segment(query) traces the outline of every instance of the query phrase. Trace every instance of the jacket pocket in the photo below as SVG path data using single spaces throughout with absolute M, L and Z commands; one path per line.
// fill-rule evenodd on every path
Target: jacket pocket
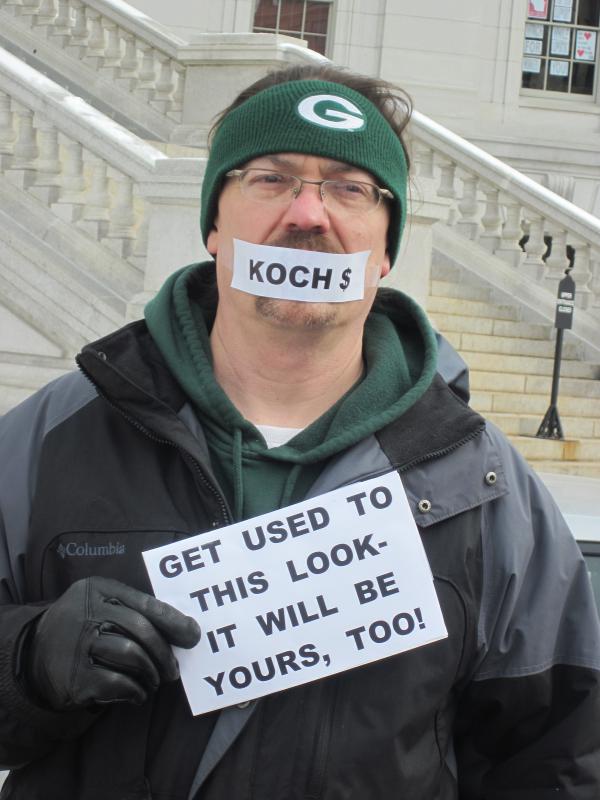
M 42 560 L 40 582 L 42 599 L 52 599 L 61 595 L 71 584 L 80 579 L 92 576 L 113 578 L 142 591 L 153 593 L 142 556 L 144 551 L 187 537 L 188 532 L 135 530 L 113 531 L 108 532 L 88 531 L 72 531 L 61 533 L 48 543 Z

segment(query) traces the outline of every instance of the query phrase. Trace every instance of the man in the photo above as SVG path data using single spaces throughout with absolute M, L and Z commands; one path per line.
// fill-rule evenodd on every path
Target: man
M 2 594 L 0 668 L 0 761 L 13 770 L 0 797 L 21 800 L 165 800 L 257 798 L 529 800 L 596 800 L 600 795 L 599 630 L 585 568 L 570 535 L 546 491 L 501 435 L 474 413 L 436 371 L 440 368 L 451 383 L 462 374 L 459 359 L 438 361 L 436 339 L 423 313 L 406 295 L 376 288 L 396 258 L 406 214 L 407 161 L 400 134 L 404 123 L 388 86 L 326 67 L 310 66 L 274 73 L 246 90 L 218 121 L 203 186 L 201 228 L 213 261 L 173 273 L 141 320 L 85 348 L 77 359 L 81 371 L 55 382 L 6 416 L 1 424 Z M 392 471 L 399 472 L 425 548 L 448 635 L 438 641 L 221 711 L 191 716 L 170 645 L 192 648 L 201 636 L 195 621 L 152 596 L 141 552 Z M 353 268 L 335 284 L 321 265 L 341 254 Z M 244 249 L 280 260 L 255 259 L 244 273 Z M 317 267 L 291 271 L 313 257 Z

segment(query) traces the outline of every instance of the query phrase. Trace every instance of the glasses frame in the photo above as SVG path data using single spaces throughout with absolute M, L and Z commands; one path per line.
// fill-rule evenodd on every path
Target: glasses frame
M 298 190 L 293 189 L 291 196 L 290 203 L 298 197 L 302 190 L 304 184 L 310 184 L 318 186 L 321 201 L 325 203 L 326 194 L 323 188 L 324 184 L 343 182 L 345 179 L 325 179 L 321 180 L 303 179 L 298 176 L 276 170 L 271 170 L 266 168 L 254 167 L 243 169 L 232 169 L 225 174 L 225 177 L 237 177 L 241 189 L 243 177 L 249 172 L 256 171 L 266 172 L 293 178 L 300 183 Z M 360 211 L 355 213 L 364 213 L 369 214 L 376 210 L 381 204 L 382 198 L 389 200 L 394 200 L 394 195 L 390 190 L 380 187 L 373 183 L 366 181 L 349 181 L 348 182 L 355 183 L 371 187 L 375 189 L 377 193 L 377 203 L 371 208 L 366 211 Z M 275 205 L 275 201 L 263 201 L 267 203 L 271 202 Z

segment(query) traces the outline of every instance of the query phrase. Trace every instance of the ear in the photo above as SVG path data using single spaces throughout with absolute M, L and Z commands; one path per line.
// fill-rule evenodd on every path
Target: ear
M 389 255 L 390 254 L 386 251 L 382 264 L 381 269 L 380 279 L 384 278 L 390 273 L 391 269 L 391 265 Z
M 207 250 L 211 256 L 216 256 L 218 249 L 218 220 L 216 217 L 212 228 L 208 235 L 206 245 Z

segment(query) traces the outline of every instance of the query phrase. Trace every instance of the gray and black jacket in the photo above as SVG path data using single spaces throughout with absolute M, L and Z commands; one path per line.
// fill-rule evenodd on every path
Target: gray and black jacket
M 140 554 L 145 549 L 230 523 L 227 505 L 211 474 L 202 430 L 141 321 L 85 348 L 79 359 L 81 371 L 59 379 L 0 420 L 0 765 L 14 768 L 0 796 L 4 800 L 268 800 L 597 800 L 600 796 L 600 631 L 586 570 L 575 543 L 547 492 L 503 436 L 472 411 L 438 375 L 424 395 L 401 418 L 331 461 L 313 488 L 312 495 L 395 469 L 401 475 L 429 559 L 449 635 L 447 639 L 319 681 L 265 697 L 245 707 L 191 717 L 180 683 L 166 685 L 144 706 L 117 705 L 101 710 L 55 713 L 39 706 L 27 692 L 21 676 L 20 653 L 28 624 L 75 580 L 88 575 L 110 576 L 146 591 L 150 589 Z

